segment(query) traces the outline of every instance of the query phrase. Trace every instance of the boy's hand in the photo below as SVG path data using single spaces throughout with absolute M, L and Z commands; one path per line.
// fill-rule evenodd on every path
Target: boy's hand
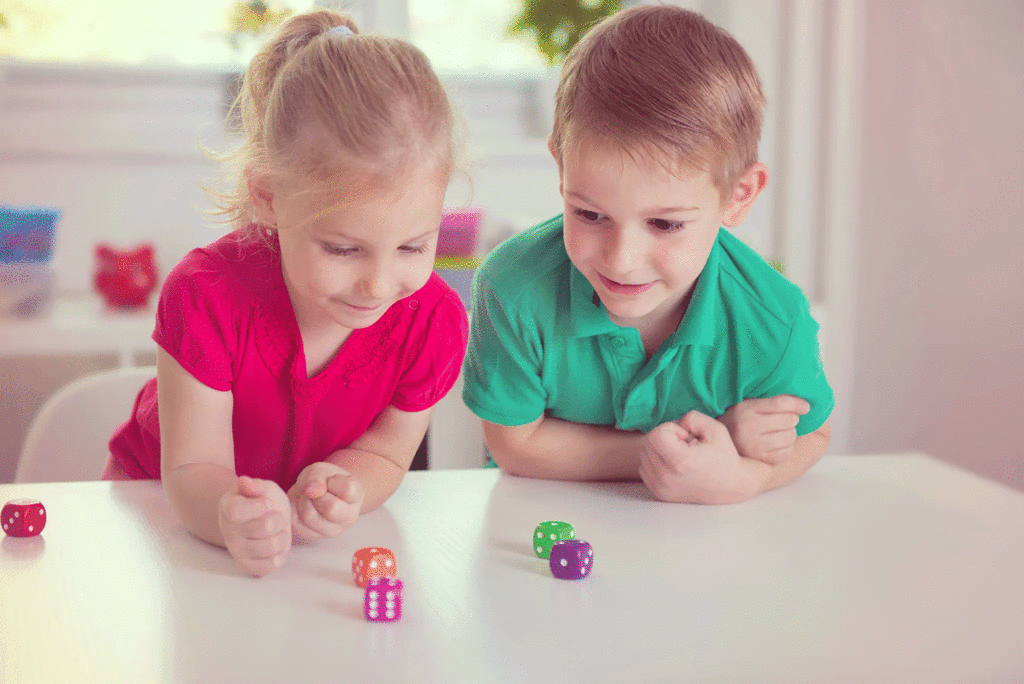
M 354 524 L 360 514 L 365 496 L 364 487 L 346 471 L 338 466 L 327 462 L 318 462 L 307 466 L 300 474 L 296 482 L 290 489 L 288 495 L 291 502 L 293 531 L 299 539 L 308 540 L 336 537 Z
M 218 509 L 218 522 L 227 550 L 245 572 L 257 577 L 263 576 L 283 565 L 290 549 L 292 537 L 290 518 L 290 506 L 287 495 L 275 482 L 243 476 L 239 477 L 236 489 L 225 494 L 220 499 Z
M 792 395 L 779 395 L 768 398 L 747 399 L 729 408 L 718 420 L 727 427 L 737 451 L 742 457 L 755 459 L 770 465 L 777 465 L 793 456 L 797 435 L 795 429 L 801 416 L 809 412 L 810 406 L 806 400 Z
M 722 423 L 698 411 L 691 411 L 677 421 L 661 424 L 645 436 L 639 472 L 642 479 L 655 497 L 663 501 L 684 503 L 719 504 L 744 501 L 758 492 L 760 483 L 767 475 L 768 465 L 755 460 L 742 458 L 734 446 L 728 430 Z

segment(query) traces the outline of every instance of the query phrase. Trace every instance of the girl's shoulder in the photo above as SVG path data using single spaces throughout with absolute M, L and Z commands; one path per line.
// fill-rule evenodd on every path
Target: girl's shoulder
M 206 289 L 216 290 L 223 294 L 249 295 L 274 286 L 274 275 L 280 273 L 280 262 L 279 253 L 271 239 L 245 231 L 235 230 L 202 247 L 194 248 L 183 257 L 168 275 L 167 283 L 188 280 Z

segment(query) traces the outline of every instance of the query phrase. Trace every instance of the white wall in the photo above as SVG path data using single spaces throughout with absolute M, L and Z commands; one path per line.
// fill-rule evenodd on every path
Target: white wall
M 1024 490 L 1024 193 L 1020 188 L 1024 167 L 1024 7 L 1017 1 L 903 0 L 865 3 L 866 20 L 862 195 L 857 326 L 851 444 L 854 451 L 922 450 Z

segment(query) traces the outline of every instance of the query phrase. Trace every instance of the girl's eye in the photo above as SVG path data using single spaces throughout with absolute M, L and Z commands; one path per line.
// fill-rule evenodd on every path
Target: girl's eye
M 595 223 L 599 221 L 603 218 L 603 215 L 598 212 L 577 208 L 573 211 L 575 215 L 582 220 L 589 223 Z
M 411 254 L 419 254 L 426 253 L 429 249 L 429 243 L 424 243 L 418 246 L 404 245 L 398 248 L 400 251 Z
M 684 228 L 686 224 L 685 222 L 675 221 L 671 221 L 663 219 L 650 219 L 650 224 L 659 232 L 671 233 Z
M 341 246 L 328 243 L 322 243 L 322 247 L 326 253 L 336 256 L 348 256 L 357 252 L 359 248 L 353 247 Z

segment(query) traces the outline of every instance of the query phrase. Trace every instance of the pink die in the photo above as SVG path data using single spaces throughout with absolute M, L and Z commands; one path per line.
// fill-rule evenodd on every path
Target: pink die
M 392 578 L 376 578 L 369 581 L 366 587 L 364 602 L 364 609 L 367 620 L 373 622 L 393 622 L 402 618 L 402 599 L 403 583 L 400 579 Z
M 368 581 L 375 578 L 395 577 L 397 573 L 396 560 L 392 551 L 383 547 L 367 547 L 357 550 L 354 554 L 352 560 L 352 575 L 357 586 L 366 587 Z
M 33 499 L 24 498 L 8 501 L 0 512 L 0 522 L 5 533 L 11 536 L 26 537 L 38 535 L 43 529 L 46 521 L 46 514 L 45 509 L 40 501 Z
M 589 576 L 593 566 L 593 551 L 591 545 L 585 541 L 579 540 L 556 541 L 551 550 L 549 560 L 550 569 L 555 578 L 566 579 L 579 579 Z

